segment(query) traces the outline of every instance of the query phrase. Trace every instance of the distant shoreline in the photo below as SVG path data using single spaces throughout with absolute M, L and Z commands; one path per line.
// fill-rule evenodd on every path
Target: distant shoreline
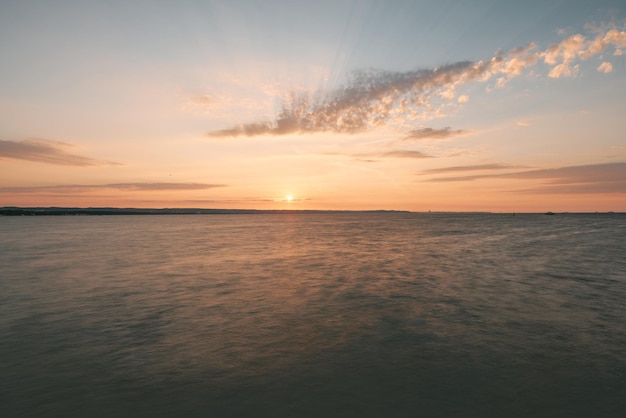
M 79 208 L 57 207 L 0 207 L 0 216 L 61 216 L 84 215 L 90 216 L 99 215 L 204 215 L 247 214 L 276 214 L 299 213 L 351 213 L 355 212 L 376 213 L 412 213 L 408 211 L 390 210 L 361 210 L 357 211 L 347 210 L 300 210 L 278 209 L 274 210 L 256 209 L 223 209 L 189 208 Z
M 465 212 L 440 211 L 416 212 L 397 210 L 327 210 L 273 209 L 217 209 L 195 208 L 111 208 L 107 207 L 101 208 L 43 207 L 18 207 L 9 206 L 0 208 L 0 216 L 74 216 L 78 215 L 89 216 L 118 215 L 226 215 L 249 214 L 282 214 L 305 213 L 399 213 L 440 214 L 466 214 L 517 215 L 539 214 L 562 215 L 601 215 L 622 214 L 626 212 L 507 212 L 487 212 L 483 211 Z

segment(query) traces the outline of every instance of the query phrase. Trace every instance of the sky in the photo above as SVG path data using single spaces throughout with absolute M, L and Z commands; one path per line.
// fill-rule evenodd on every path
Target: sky
M 626 6 L 622 0 L 433 1 L 403 0 L 302 1 L 298 0 L 65 1 L 1 0 L 0 5 L 0 206 L 308 209 L 529 212 L 562 211 L 626 211 Z

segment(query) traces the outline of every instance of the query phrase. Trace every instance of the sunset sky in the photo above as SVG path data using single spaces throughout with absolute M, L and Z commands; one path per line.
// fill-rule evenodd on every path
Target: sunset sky
M 180 1 L 2 0 L 0 4 L 0 206 L 170 207 L 290 209 L 390 209 L 420 211 L 626 211 L 626 5 L 623 0 L 431 1 L 406 0 L 302 1 L 297 0 L 237 1 L 184 0 Z

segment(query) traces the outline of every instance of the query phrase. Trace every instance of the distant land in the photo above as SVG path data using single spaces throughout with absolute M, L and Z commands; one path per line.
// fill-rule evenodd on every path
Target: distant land
M 218 209 L 196 208 L 138 208 L 90 207 L 86 208 L 68 207 L 22 207 L 6 206 L 0 208 L 0 216 L 66 216 L 85 215 L 89 216 L 108 215 L 205 215 L 246 214 L 276 214 L 299 213 L 399 213 L 466 214 L 506 214 L 501 212 L 459 212 L 441 211 L 415 212 L 399 210 L 318 210 L 284 209 L 269 210 L 265 209 Z M 624 214 L 624 212 L 551 212 L 547 212 L 542 214 L 554 215 L 577 214 Z M 509 212 L 510 215 L 516 215 L 516 212 Z M 529 213 L 518 212 L 520 215 Z
M 0 207 L 0 216 L 53 216 L 76 215 L 195 215 L 200 214 L 204 215 L 219 214 L 264 214 L 287 213 L 337 213 L 354 212 L 385 213 L 389 212 L 398 213 L 411 213 L 408 211 L 386 210 L 352 211 L 340 210 L 290 210 L 286 209 L 270 210 L 244 209 L 212 209 L 190 208 L 90 208 L 44 207 L 25 207 Z

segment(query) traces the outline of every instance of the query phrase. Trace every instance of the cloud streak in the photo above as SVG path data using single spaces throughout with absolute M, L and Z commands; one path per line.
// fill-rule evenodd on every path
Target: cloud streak
M 86 166 L 111 165 L 121 165 L 118 163 L 98 160 L 66 152 L 65 149 L 72 146 L 65 143 L 35 138 L 31 138 L 17 141 L 0 140 L 0 159 L 5 158 L 23 160 L 56 165 L 85 167 Z
M 422 174 L 439 174 L 461 172 L 475 171 L 500 170 L 506 170 L 522 168 L 527 168 L 522 166 L 516 166 L 501 164 L 483 164 L 481 165 L 461 166 L 457 166 L 440 168 L 425 170 L 419 173 Z
M 510 80 L 521 75 L 525 70 L 542 62 L 549 67 L 548 78 L 573 77 L 578 73 L 578 62 L 588 59 L 601 53 L 610 47 L 615 47 L 615 53 L 626 47 L 626 31 L 612 29 L 589 38 L 579 34 L 573 35 L 540 51 L 534 42 L 483 61 L 462 61 L 434 68 L 402 72 L 378 70 L 357 71 L 351 74 L 344 85 L 333 91 L 319 91 L 315 93 L 293 91 L 283 98 L 281 108 L 274 120 L 245 123 L 225 129 L 209 132 L 208 136 L 216 138 L 265 135 L 308 134 L 322 132 L 355 133 L 390 124 L 406 123 L 438 113 L 445 104 L 469 102 L 469 97 L 463 94 L 455 100 L 457 87 L 473 82 L 484 82 L 495 80 L 495 87 L 503 87 Z M 418 136 L 428 132 L 418 129 L 411 133 Z M 459 134 L 464 131 L 447 131 Z M 609 65 L 603 65 L 604 71 Z
M 626 193 L 626 162 L 572 166 L 549 169 L 539 169 L 510 173 L 484 174 L 448 177 L 440 177 L 429 179 L 430 182 L 464 182 L 485 179 L 506 179 L 537 180 L 544 181 L 543 186 L 521 190 L 517 192 L 540 193 L 572 194 L 611 193 Z M 436 171 L 422 172 L 422 174 L 438 174 L 447 172 L 464 171 L 464 167 L 452 167 Z
M 0 188 L 0 193 L 33 193 L 46 192 L 57 193 L 84 193 L 106 189 L 124 191 L 142 192 L 159 191 L 169 191 L 202 190 L 223 187 L 227 185 L 217 184 L 191 183 L 115 183 L 113 184 L 91 185 L 66 185 L 46 186 L 24 187 L 6 187 Z
M 470 132 L 466 130 L 452 130 L 449 126 L 441 129 L 423 128 L 417 129 L 410 131 L 406 139 L 414 139 L 418 140 L 425 139 L 445 139 L 467 134 Z
M 351 155 L 361 161 L 368 162 L 378 162 L 380 161 L 371 158 L 403 158 L 416 159 L 433 158 L 433 156 L 424 153 L 420 151 L 414 150 L 392 150 L 390 151 L 384 152 L 360 153 Z
M 393 150 L 395 151 L 390 151 L 379 155 L 382 157 L 405 158 L 416 158 L 420 159 L 425 158 L 434 158 L 431 156 L 423 153 L 419 151 L 413 150 Z

